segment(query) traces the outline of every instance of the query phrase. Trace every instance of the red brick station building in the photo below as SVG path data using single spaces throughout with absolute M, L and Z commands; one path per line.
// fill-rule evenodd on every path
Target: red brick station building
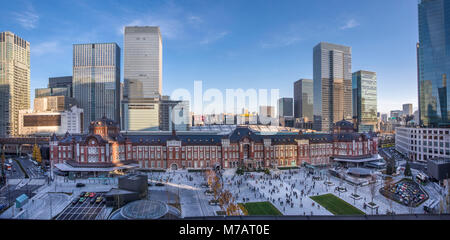
M 344 120 L 337 122 L 332 133 L 274 132 L 255 131 L 251 126 L 238 126 L 229 133 L 189 131 L 179 132 L 121 132 L 118 124 L 111 120 L 103 118 L 89 124 L 89 134 L 75 135 L 67 134 L 61 138 L 52 135 L 50 142 L 50 160 L 59 171 L 80 172 L 84 171 L 99 172 L 132 169 L 173 169 L 234 168 L 240 166 L 254 168 L 295 167 L 303 164 L 316 165 L 328 165 L 334 161 L 344 162 L 346 164 L 358 165 L 362 163 L 379 160 L 377 145 L 378 141 L 375 133 L 358 133 L 354 131 L 353 124 Z

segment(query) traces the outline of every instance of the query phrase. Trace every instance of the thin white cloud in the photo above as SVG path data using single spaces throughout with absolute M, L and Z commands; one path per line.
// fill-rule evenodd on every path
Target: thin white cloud
M 36 28 L 40 17 L 36 12 L 32 6 L 31 3 L 27 8 L 27 10 L 26 11 L 16 12 L 13 13 L 15 20 L 23 27 L 28 30 Z
M 203 22 L 203 19 L 198 16 L 196 16 L 190 15 L 192 16 L 188 16 L 187 19 L 190 24 L 198 24 Z
M 31 51 L 32 55 L 39 56 L 52 53 L 58 53 L 62 51 L 62 46 L 60 42 L 58 41 L 46 41 L 48 42 L 43 42 L 31 47 Z
M 221 39 L 228 35 L 230 33 L 227 31 L 221 31 L 223 32 L 213 33 L 215 34 L 210 34 L 204 38 L 204 39 L 200 41 L 200 44 L 209 44 L 216 41 Z
M 351 19 L 347 21 L 345 25 L 340 27 L 341 30 L 349 29 L 354 28 L 360 25 L 360 23 L 358 23 L 355 19 Z
M 294 35 L 288 36 L 279 36 L 274 39 L 270 41 L 264 41 L 263 43 L 262 41 L 260 46 L 263 48 L 270 48 L 285 47 L 293 44 L 303 39 L 299 36 L 295 34 Z

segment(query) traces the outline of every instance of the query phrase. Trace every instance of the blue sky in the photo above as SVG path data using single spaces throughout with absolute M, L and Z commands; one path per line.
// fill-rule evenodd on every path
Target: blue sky
M 193 81 L 203 80 L 203 89 L 216 88 L 224 91 L 228 88 L 236 89 L 263 88 L 267 89 L 280 88 L 280 96 L 293 97 L 293 82 L 301 78 L 312 78 L 312 48 L 322 41 L 352 46 L 352 72 L 362 69 L 378 72 L 378 111 L 383 112 L 401 108 L 402 103 L 412 103 L 417 109 L 417 77 L 415 45 L 418 40 L 417 13 L 417 1 L 409 0 L 333 0 L 311 1 L 299 0 L 287 1 L 225 0 L 153 1 L 149 0 L 135 1 L 85 1 L 79 0 L 49 1 L 14 0 L 2 5 L 0 12 L 0 31 L 12 31 L 31 43 L 31 90 L 34 97 L 34 88 L 47 87 L 48 77 L 72 75 L 72 43 L 116 42 L 123 49 L 123 25 L 160 25 L 163 38 L 163 94 L 170 95 L 175 88 L 193 89 Z

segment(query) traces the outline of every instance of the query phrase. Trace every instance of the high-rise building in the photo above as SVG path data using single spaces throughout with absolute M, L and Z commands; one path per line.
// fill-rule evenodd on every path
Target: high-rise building
M 0 35 L 0 114 L 0 136 L 18 135 L 19 123 L 19 110 L 29 109 L 30 105 L 30 43 L 11 32 L 1 32 Z
M 141 26 L 125 27 L 124 34 L 124 85 L 122 105 L 123 116 L 129 119 L 123 119 L 122 129 L 126 131 L 134 131 L 155 130 L 159 130 L 159 105 L 158 101 L 161 99 L 162 91 L 162 40 L 159 27 Z
M 84 126 L 89 126 L 91 122 L 101 118 L 106 117 L 115 121 L 119 121 L 120 105 L 120 49 L 116 43 L 99 43 L 95 44 L 73 44 L 73 95 L 79 105 L 84 111 Z
M 306 122 L 311 121 L 312 123 L 313 119 L 313 79 L 300 79 L 294 83 L 294 117 L 306 120 Z
M 399 121 L 399 119 L 401 116 L 403 112 L 402 110 L 391 110 L 390 113 L 390 119 L 392 120 Z
M 49 79 L 48 88 L 66 88 L 69 95 L 68 97 L 73 97 L 73 83 L 72 85 L 73 80 L 72 76 L 65 76 L 61 77 L 50 77 Z
M 154 27 L 145 26 L 141 27 L 125 27 L 124 38 L 124 80 L 125 86 L 124 93 L 124 97 L 129 99 L 140 98 L 159 98 L 162 94 L 162 40 L 159 27 Z
M 381 115 L 381 121 L 385 123 L 387 123 L 388 119 L 388 114 L 384 113 L 382 114 Z
M 281 98 L 279 99 L 278 100 L 278 112 L 279 122 L 280 126 L 289 127 L 293 127 L 294 125 L 295 120 L 293 114 L 293 98 Z
M 189 101 L 170 100 L 167 96 L 163 96 L 160 102 L 160 130 L 165 131 L 170 131 L 174 130 L 179 131 L 185 131 L 189 130 L 191 123 L 190 124 Z
M 285 98 L 287 97 L 278 99 L 278 107 L 279 117 L 292 117 L 293 115 L 293 98 Z
M 402 105 L 403 111 L 403 116 L 409 116 L 413 115 L 413 104 L 404 104 Z
M 314 105 L 314 129 L 320 131 L 329 132 L 335 122 L 344 119 L 352 122 L 352 96 L 351 47 L 322 42 L 314 47 L 313 54 L 313 59 Z
M 274 106 L 260 106 L 259 109 L 259 115 L 260 117 L 264 117 L 275 118 L 276 116 L 276 108 L 275 110 Z
M 352 74 L 352 88 L 353 116 L 356 117 L 358 125 L 358 130 L 361 132 L 377 131 L 377 76 L 375 72 L 360 70 Z
M 449 26 L 450 20 L 450 1 L 446 0 L 421 0 L 418 5 L 418 12 L 419 42 L 417 46 L 418 76 L 418 88 L 420 124 L 429 127 L 450 127 L 450 87 L 448 86 L 450 73 L 450 54 L 447 53 L 450 51 L 450 30 Z

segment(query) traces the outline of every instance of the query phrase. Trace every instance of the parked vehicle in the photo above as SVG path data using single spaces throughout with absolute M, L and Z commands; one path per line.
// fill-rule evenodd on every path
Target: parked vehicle
M 87 193 L 83 191 L 83 192 L 80 193 L 80 197 L 82 197 Z
M 87 199 L 85 197 L 81 197 L 79 200 L 80 203 L 82 203 Z
M 92 191 L 89 195 L 90 199 L 91 198 L 95 197 L 96 194 L 93 192 Z
M 96 198 L 96 202 L 97 204 L 102 202 L 103 201 L 103 197 L 100 196 Z
M 77 197 L 78 198 L 75 198 L 72 202 L 73 206 L 74 205 L 81 199 Z

